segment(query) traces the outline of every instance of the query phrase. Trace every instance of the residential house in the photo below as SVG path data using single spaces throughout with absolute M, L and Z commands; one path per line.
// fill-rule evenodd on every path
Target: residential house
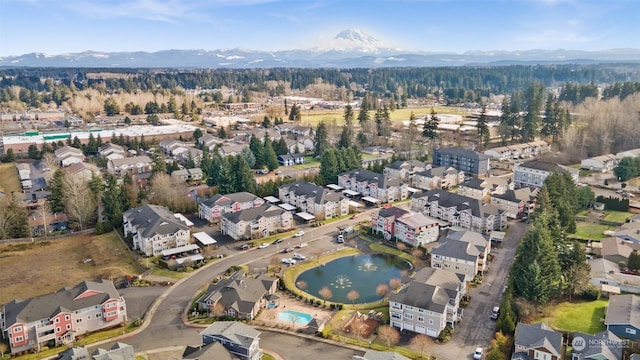
M 290 134 L 294 136 L 294 138 L 307 137 L 311 135 L 311 127 L 298 125 L 298 126 L 293 127 L 290 132 Z
M 257 315 L 261 308 L 265 308 L 270 305 L 277 305 L 278 298 L 276 294 L 278 278 L 274 277 L 270 277 L 264 274 L 255 277 L 248 277 L 243 271 L 237 271 L 231 277 L 221 280 L 214 284 L 210 284 L 204 295 L 197 300 L 197 304 L 199 311 L 206 311 L 215 316 L 224 316 L 240 320 L 252 320 Z
M 87 359 L 96 360 L 135 360 L 136 356 L 133 347 L 130 345 L 118 342 L 109 349 L 96 348 L 90 355 L 86 347 L 74 347 L 64 351 L 58 355 L 57 360 L 89 360 Z
M 181 148 L 187 147 L 184 142 L 171 138 L 165 138 L 158 143 L 159 148 L 162 149 L 165 154 L 170 155 L 174 155 L 173 151 L 176 149 Z
M 614 335 L 608 331 L 604 331 L 595 335 L 592 335 L 574 331 L 573 336 L 571 356 L 571 360 L 600 360 L 604 359 L 611 360 L 623 360 L 623 343 Z
M 536 198 L 538 191 L 537 187 L 532 190 L 529 186 L 514 190 L 508 190 L 503 194 L 498 193 L 491 195 L 491 199 L 490 203 L 505 213 L 508 218 L 514 219 L 529 215 L 535 207 Z
M 223 143 L 224 141 L 223 139 L 219 138 L 208 133 L 205 133 L 205 134 L 197 140 L 198 144 L 202 146 L 203 148 L 207 147 L 211 153 L 214 150 L 215 146 Z
M 408 360 L 410 359 L 395 352 L 388 351 L 367 350 L 364 355 L 354 355 L 351 360 Z
M 171 173 L 171 177 L 177 179 L 178 181 L 185 182 L 189 179 L 189 173 L 187 169 L 178 169 L 180 170 L 175 170 Z
M 505 228 L 507 224 L 507 220 L 506 213 L 495 206 L 490 204 L 482 204 L 479 200 L 467 197 L 441 190 L 432 190 L 422 193 L 413 195 L 411 202 L 411 209 L 428 216 L 446 221 L 452 226 L 460 227 L 464 229 L 484 233 L 489 233 L 493 230 L 501 230 Z
M 413 175 L 431 168 L 431 165 L 417 160 L 399 160 L 385 166 L 383 173 L 385 176 L 398 179 L 407 183 L 411 184 L 413 179 Z
M 26 163 L 16 163 L 16 167 L 18 172 L 20 182 L 21 181 L 30 180 L 30 175 L 31 171 L 30 164 Z
M 300 154 L 287 154 L 283 155 L 280 155 L 276 158 L 281 166 L 292 166 L 298 164 L 303 164 L 304 162 L 304 155 Z
M 122 146 L 108 142 L 98 148 L 97 154 L 98 158 L 105 158 L 109 160 L 118 159 L 124 158 L 126 156 L 126 152 L 123 146 Z
M 394 235 L 396 239 L 413 247 L 418 247 L 438 240 L 439 232 L 439 223 L 437 220 L 427 217 L 420 213 L 413 213 L 397 218 L 395 222 L 395 228 Z
M 123 218 L 124 236 L 132 235 L 134 249 L 140 250 L 146 256 L 153 256 L 161 254 L 163 250 L 167 250 L 187 245 L 191 242 L 190 231 L 188 225 L 179 218 L 180 214 L 174 214 L 165 207 L 154 205 L 146 205 L 129 210 L 123 213 Z
M 379 200 L 383 202 L 392 202 L 406 199 L 408 196 L 408 185 L 399 180 L 387 177 L 381 174 L 362 169 L 356 169 L 338 175 L 338 185 L 346 189 L 360 193 L 364 197 L 371 197 Z
M 278 132 L 281 135 L 286 135 L 290 134 L 293 129 L 298 126 L 297 124 L 293 123 L 283 123 L 274 126 L 274 130 Z
M 632 294 L 626 294 L 624 295 L 611 295 L 606 311 L 604 323 L 609 331 L 621 339 L 627 339 L 635 341 L 640 341 L 640 296 Z
M 246 209 L 231 213 L 223 213 L 221 219 L 221 231 L 223 235 L 227 235 L 235 240 L 254 239 L 263 237 L 280 232 L 289 230 L 293 228 L 293 217 L 292 213 L 274 205 L 262 205 L 262 206 Z
M 464 275 L 465 275 L 467 280 L 470 280 L 478 274 L 482 274 L 488 269 L 488 263 L 487 259 L 491 249 L 491 243 L 485 237 L 478 233 L 466 231 L 456 231 L 449 233 L 445 239 L 441 241 L 439 247 L 431 249 L 431 267 L 438 268 Z
M 516 163 L 514 166 L 514 184 L 516 188 L 526 187 L 530 186 L 538 188 L 542 187 L 546 178 L 550 175 L 554 173 L 568 172 L 576 183 L 578 182 L 578 178 L 579 170 L 553 163 L 537 160 L 533 160 L 522 163 Z
M 69 229 L 68 216 L 64 213 L 46 213 L 43 215 L 38 211 L 36 212 L 32 212 L 28 219 L 29 225 L 31 232 L 34 236 L 40 236 L 45 234 L 45 226 L 47 233 L 51 233 L 63 231 Z
M 260 360 L 262 355 L 259 345 L 259 340 L 260 332 L 247 325 L 240 322 L 230 321 L 217 321 L 201 332 L 202 340 L 205 345 L 217 342 L 222 344 L 233 356 L 243 360 Z
M 601 244 L 600 255 L 604 258 L 617 264 L 621 262 L 627 263 L 631 254 L 634 250 L 633 245 L 629 242 L 625 241 L 622 239 L 615 237 L 610 237 L 601 239 L 600 244 Z
M 209 344 L 197 346 L 198 347 L 186 346 L 186 347 L 182 355 L 182 360 L 206 360 L 210 359 L 223 360 L 237 360 L 238 358 L 234 356 L 231 352 L 220 343 L 218 342 L 214 342 Z
M 590 283 L 600 289 L 603 295 L 619 294 L 622 292 L 640 294 L 640 277 L 630 274 L 621 273 L 618 263 L 606 259 L 602 257 L 597 257 L 592 259 L 587 260 L 590 267 Z
M 415 173 L 413 177 L 412 186 L 423 190 L 446 189 L 457 186 L 464 181 L 465 176 L 463 171 L 459 171 L 451 167 L 436 167 Z
M 203 179 L 203 172 L 201 168 L 190 168 L 192 169 L 187 169 L 189 176 L 189 180 L 192 181 L 199 181 Z
M 490 177 L 483 179 L 470 179 L 459 184 L 457 194 L 477 199 L 486 202 L 490 202 L 490 196 L 493 194 L 503 194 L 508 190 L 514 188 L 511 179 L 500 177 Z
M 69 146 L 64 146 L 59 148 L 54 151 L 54 154 L 61 167 L 65 167 L 75 163 L 84 162 L 84 154 L 80 149 Z
M 598 156 L 585 159 L 581 161 L 580 169 L 599 172 L 612 172 L 617 165 L 619 160 L 615 155 L 611 154 L 606 154 L 604 155 Z
M 489 156 L 470 150 L 451 147 L 453 148 L 433 149 L 433 162 L 434 166 L 454 167 L 457 170 L 462 171 L 466 174 L 475 177 L 486 177 L 489 170 Z
M 291 205 L 314 216 L 318 220 L 323 220 L 339 216 L 347 215 L 349 212 L 349 199 L 340 193 L 332 191 L 312 183 L 300 181 L 283 185 L 279 187 L 279 199 L 283 202 Z
M 514 345 L 515 349 L 511 359 L 514 360 L 529 360 L 534 359 L 557 360 L 564 359 L 563 337 L 561 333 L 555 331 L 545 324 L 541 323 L 531 325 L 522 323 L 518 323 L 516 329 L 514 340 Z
M 536 157 L 543 153 L 549 152 L 551 149 L 550 145 L 544 141 L 535 141 L 521 144 L 516 144 L 489 149 L 484 152 L 484 154 L 489 156 L 494 159 L 501 161 L 505 161 L 515 159 L 524 159 Z
M 303 137 L 299 137 L 297 138 L 298 144 L 298 148 L 300 153 L 307 153 L 314 150 L 315 148 L 314 139 L 309 136 L 305 136 Z M 295 154 L 295 149 L 294 152 Z
M 84 281 L 72 288 L 65 287 L 55 292 L 25 300 L 13 300 L 3 306 L 0 315 L 0 325 L 5 338 L 9 339 L 9 344 L 12 354 L 26 352 L 38 349 L 49 341 L 53 341 L 56 345 L 66 343 L 74 340 L 76 336 L 116 326 L 127 320 L 125 299 L 120 295 L 111 281 L 105 280 L 98 281 Z
M 217 220 L 225 213 L 231 213 L 255 207 L 261 206 L 265 203 L 263 199 L 253 194 L 246 192 L 239 192 L 223 195 L 217 194 L 209 198 L 202 200 L 199 205 L 199 218 L 208 220 L 210 222 Z
M 96 165 L 82 162 L 78 163 L 75 163 L 65 168 L 63 168 L 63 172 L 75 178 L 81 179 L 86 182 L 92 179 L 94 175 L 101 177 L 101 171 Z
M 616 155 L 616 157 L 620 160 L 625 157 L 630 157 L 634 158 L 636 157 L 640 157 L 640 148 L 634 148 L 636 149 L 625 150 L 627 151 L 618 152 Z
M 640 244 L 640 222 L 628 222 L 630 223 L 625 223 L 619 227 L 615 231 L 615 236 L 633 244 Z
M 174 155 L 178 160 L 180 162 L 184 164 L 191 158 L 196 166 L 199 166 L 204 154 L 202 150 L 196 148 L 190 147 L 179 147 L 174 150 Z
M 231 144 L 229 145 L 224 145 L 219 148 L 219 153 L 222 157 L 231 156 L 235 156 L 241 154 L 243 149 L 249 145 L 245 144 Z
M 397 291 L 389 295 L 389 307 L 390 325 L 399 329 L 427 335 L 436 338 L 447 325 L 454 326 L 462 318 L 462 312 L 459 306 L 466 287 L 466 283 L 462 276 L 439 269 L 426 268 L 417 272 L 412 279 L 405 284 Z
M 123 177 L 126 174 L 134 175 L 137 174 L 150 173 L 153 168 L 153 161 L 147 156 L 134 156 L 132 157 L 127 157 L 119 159 L 113 159 L 108 161 L 107 166 L 107 170 L 112 174 L 119 178 Z
M 371 217 L 372 231 L 375 233 L 382 233 L 385 240 L 391 240 L 395 235 L 395 220 L 411 213 L 410 211 L 397 207 L 389 207 L 380 209 L 377 213 L 372 213 Z

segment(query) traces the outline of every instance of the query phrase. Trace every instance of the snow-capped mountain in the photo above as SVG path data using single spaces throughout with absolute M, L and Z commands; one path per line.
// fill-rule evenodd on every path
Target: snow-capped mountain
M 168 68 L 243 68 L 296 67 L 306 68 L 315 67 L 351 68 L 358 67 L 393 67 L 454 66 L 492 64 L 516 64 L 624 62 L 640 62 L 640 49 L 615 49 L 593 52 L 573 50 L 481 51 L 468 51 L 464 53 L 433 53 L 411 50 L 404 50 L 388 46 L 375 37 L 357 29 L 349 29 L 339 32 L 334 38 L 316 42 L 312 48 L 277 51 L 257 51 L 237 48 L 233 49 L 203 50 L 166 50 L 155 52 L 105 52 L 91 51 L 54 55 L 33 53 L 17 56 L 0 57 L 0 67 L 111 67 Z

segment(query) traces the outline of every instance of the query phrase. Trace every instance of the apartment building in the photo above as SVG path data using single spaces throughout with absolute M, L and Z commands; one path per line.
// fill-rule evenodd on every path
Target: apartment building
M 261 206 L 230 213 L 223 213 L 221 219 L 221 230 L 223 235 L 227 235 L 236 240 L 255 239 L 265 237 L 280 232 L 291 230 L 293 227 L 293 214 L 277 206 L 271 205 L 263 205 Z
M 167 250 L 187 245 L 191 243 L 190 230 L 189 225 L 182 220 L 182 215 L 170 212 L 168 208 L 156 205 L 145 205 L 140 207 L 128 210 L 123 215 L 124 236 L 132 236 L 134 248 L 141 251 L 147 256 L 153 256 L 161 254 L 163 250 Z
M 300 181 L 280 186 L 279 191 L 279 198 L 282 202 L 294 206 L 302 211 L 313 215 L 318 220 L 322 220 L 349 214 L 349 199 L 340 193 L 332 191 L 308 182 Z
M 255 207 L 261 206 L 266 202 L 261 198 L 248 192 L 236 192 L 238 193 L 224 194 L 226 195 L 217 194 L 209 198 L 202 200 L 199 205 L 199 218 L 208 220 L 210 222 L 216 221 L 225 213 L 231 213 Z
M 489 156 L 470 150 L 452 147 L 453 148 L 434 149 L 433 154 L 433 162 L 434 166 L 452 167 L 470 176 L 483 178 L 487 176 L 489 169 Z

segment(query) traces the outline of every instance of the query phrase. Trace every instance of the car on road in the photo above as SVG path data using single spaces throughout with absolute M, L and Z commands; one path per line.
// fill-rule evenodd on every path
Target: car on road
M 291 258 L 283 258 L 281 261 L 283 264 L 294 265 L 296 264 L 296 260 L 295 260 Z
M 271 244 L 267 243 L 263 243 L 259 245 L 258 248 L 261 249 L 266 248 Z
M 253 246 L 250 244 L 244 244 L 240 246 L 239 249 L 242 250 L 247 250 L 251 248 Z
M 344 243 L 345 239 L 344 241 L 344 235 L 340 234 L 339 236 L 338 234 L 337 241 L 339 243 Z
M 294 235 L 294 237 L 301 237 L 305 234 L 304 231 L 301 230 L 297 232 Z
M 287 253 L 291 252 L 295 250 L 293 247 L 288 247 L 284 249 L 283 252 L 283 253 Z
M 493 320 L 497 320 L 500 314 L 500 310 L 499 306 L 494 306 L 491 313 L 490 318 Z
M 277 239 L 271 244 L 275 244 L 273 245 L 281 243 L 284 241 L 281 239 Z
M 296 248 L 304 248 L 308 246 L 308 244 L 306 243 L 301 243 L 297 245 L 296 244 Z
M 298 253 L 294 253 L 294 254 L 292 258 L 296 260 L 304 260 L 307 258 L 303 255 Z
M 476 360 L 481 360 L 483 355 L 483 349 L 479 347 L 477 348 L 476 348 L 474 353 L 473 355 L 473 359 Z
M 356 214 L 355 214 L 351 216 L 350 219 L 355 219 L 359 216 Z

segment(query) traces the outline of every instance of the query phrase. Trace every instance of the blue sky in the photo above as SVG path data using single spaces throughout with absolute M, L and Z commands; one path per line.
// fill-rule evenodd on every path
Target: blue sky
M 553 49 L 602 50 L 614 48 L 640 48 L 640 3 L 636 0 L 121 0 L 0 0 L 0 56 L 17 55 L 32 52 L 56 54 L 89 50 L 102 51 L 155 51 L 169 49 L 202 49 L 241 48 L 259 50 L 277 50 L 314 47 L 347 28 L 358 28 L 393 47 L 438 52 L 463 52 L 469 50 L 508 50 Z

